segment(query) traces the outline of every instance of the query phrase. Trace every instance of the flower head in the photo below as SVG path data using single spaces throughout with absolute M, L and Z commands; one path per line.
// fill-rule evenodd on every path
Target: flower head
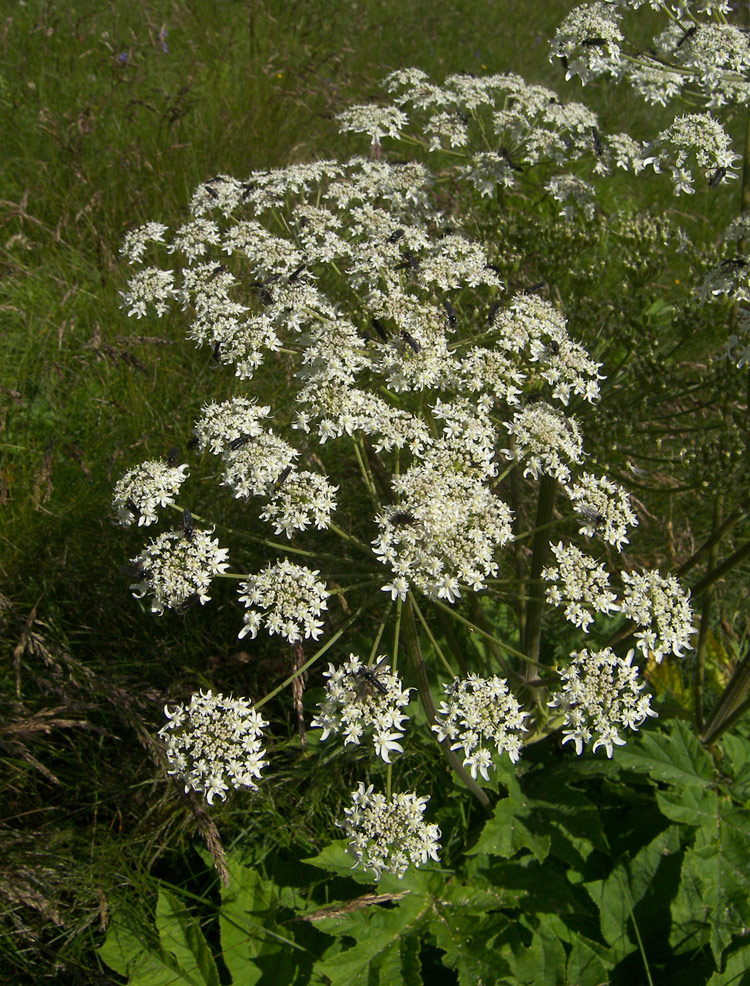
M 263 759 L 262 730 L 268 724 L 246 699 L 226 697 L 221 694 L 214 695 L 210 690 L 193 695 L 188 705 L 179 705 L 172 711 L 165 705 L 165 714 L 169 721 L 158 733 L 165 743 L 171 773 L 185 782 L 185 791 L 193 790 L 205 794 L 208 804 L 218 795 L 224 801 L 228 787 L 253 790 L 257 789 L 256 781 L 267 762 Z
M 151 611 L 160 614 L 167 608 L 179 607 L 195 596 L 203 605 L 210 599 L 207 590 L 214 576 L 223 572 L 229 567 L 226 561 L 228 549 L 220 548 L 218 540 L 210 538 L 210 531 L 194 529 L 189 534 L 183 530 L 175 530 L 164 533 L 150 543 L 132 562 L 141 570 L 143 577 L 142 582 L 131 587 L 135 596 L 140 598 L 152 592 Z
M 316 640 L 322 632 L 323 622 L 317 618 L 327 607 L 326 599 L 328 595 L 325 584 L 317 579 L 318 573 L 284 559 L 269 566 L 257 575 L 249 575 L 245 582 L 240 583 L 240 601 L 245 604 L 244 625 L 239 634 L 240 639 L 249 633 L 254 639 L 260 626 L 265 624 L 268 634 L 278 633 L 291 643 L 311 637 Z
M 352 806 L 344 810 L 345 817 L 340 824 L 350 838 L 348 850 L 356 859 L 355 864 L 372 871 L 377 881 L 384 871 L 402 877 L 411 863 L 418 867 L 430 859 L 438 860 L 440 830 L 437 825 L 424 823 L 423 815 L 429 799 L 412 793 L 396 793 L 389 798 L 380 793 L 373 794 L 373 785 L 367 787 L 360 781 L 357 791 L 352 793 Z
M 521 733 L 527 730 L 523 721 L 531 714 L 522 710 L 518 702 L 508 688 L 506 680 L 496 677 L 485 679 L 471 673 L 465 680 L 457 679 L 443 687 L 448 700 L 441 702 L 433 729 L 440 741 L 449 740 L 452 750 L 463 749 L 465 755 L 464 764 L 469 767 L 474 778 L 480 773 L 487 781 L 488 769 L 492 767 L 492 754 L 485 744 L 488 740 L 500 754 L 505 750 L 514 764 L 519 759 L 521 748 Z
M 560 672 L 564 688 L 548 703 L 551 708 L 559 708 L 564 714 L 564 743 L 574 741 L 578 755 L 582 753 L 584 745 L 594 739 L 593 752 L 602 745 L 611 759 L 615 745 L 624 745 L 625 741 L 620 735 L 620 729 L 624 727 L 635 730 L 650 716 L 658 715 L 650 706 L 650 696 L 640 694 L 646 685 L 638 680 L 637 668 L 631 667 L 634 653 L 631 649 L 625 659 L 617 657 L 609 647 L 597 652 L 590 652 L 586 649 L 573 653 L 570 665 Z
M 114 485 L 113 506 L 117 512 L 119 523 L 127 528 L 137 520 L 138 526 L 147 526 L 158 521 L 156 507 L 165 507 L 174 503 L 176 495 L 188 475 L 188 465 L 172 466 L 159 460 L 149 460 L 130 470 Z
M 403 735 L 403 724 L 409 717 L 400 710 L 409 703 L 409 689 L 403 689 L 400 679 L 390 669 L 383 657 L 373 668 L 363 664 L 357 655 L 351 653 L 349 659 L 336 669 L 331 663 L 324 675 L 327 679 L 325 700 L 318 705 L 318 712 L 310 726 L 323 729 L 321 740 L 325 740 L 330 734 L 343 733 L 345 744 L 358 745 L 365 730 L 372 730 L 376 752 L 386 763 L 390 763 L 390 752 L 404 752 L 399 742 Z

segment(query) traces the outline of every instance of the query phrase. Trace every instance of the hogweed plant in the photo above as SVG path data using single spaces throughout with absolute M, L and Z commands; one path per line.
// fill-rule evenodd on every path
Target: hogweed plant
M 378 877 L 437 860 L 440 834 L 419 791 L 398 792 L 398 760 L 409 740 L 416 700 L 455 772 L 484 806 L 490 801 L 482 786 L 503 755 L 517 763 L 528 745 L 560 731 L 580 754 L 588 745 L 611 754 L 654 713 L 635 662 L 683 657 L 695 632 L 687 588 L 658 569 L 639 570 L 624 554 L 638 520 L 627 490 L 587 465 L 585 433 L 577 414 L 600 400 L 601 366 L 575 337 L 559 307 L 533 293 L 507 290 L 502 256 L 435 207 L 432 172 L 420 162 L 392 163 L 378 156 L 295 165 L 238 180 L 222 174 L 199 186 L 192 200 L 192 217 L 171 236 L 154 222 L 128 233 L 122 252 L 137 266 L 163 245 L 172 262 L 138 267 L 123 298 L 133 318 L 181 307 L 189 322 L 188 337 L 235 376 L 224 401 L 206 403 L 193 429 L 190 447 L 215 463 L 213 488 L 191 490 L 188 464 L 150 460 L 129 470 L 116 485 L 113 506 L 123 526 L 167 525 L 131 559 L 139 575 L 132 589 L 158 614 L 210 599 L 235 581 L 239 636 L 275 635 L 306 652 L 295 679 L 338 646 L 341 655 L 324 671 L 325 696 L 310 724 L 327 742 L 370 743 L 385 766 L 384 792 L 362 780 L 341 820 L 355 860 Z M 272 784 L 273 757 L 259 710 L 270 697 L 227 698 L 207 692 L 168 712 L 165 739 L 171 772 L 210 801 L 231 789 L 255 790 L 262 767 Z M 374 144 L 403 125 L 405 116 L 373 109 L 345 114 L 342 125 L 367 130 Z M 544 630 L 563 621 L 593 642 L 556 663 L 542 645 Z M 249 521 L 239 529 L 211 522 L 202 507 L 223 493 L 242 502 Z M 377 627 L 367 652 L 353 654 L 347 644 L 365 618 Z M 272 553 L 266 566 L 249 573 L 243 558 L 253 544 Z M 499 76 L 483 90 L 480 80 L 462 80 L 462 100 L 509 83 Z M 278 395 L 263 404 L 257 393 Z

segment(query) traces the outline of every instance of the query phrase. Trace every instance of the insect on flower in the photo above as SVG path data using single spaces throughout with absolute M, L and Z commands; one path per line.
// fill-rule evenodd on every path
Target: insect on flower
M 710 188 L 714 188 L 718 186 L 726 175 L 727 171 L 726 167 L 717 167 L 708 182 Z
M 363 692 L 356 696 L 363 700 L 373 694 L 373 691 L 378 691 L 380 694 L 387 695 L 387 689 L 379 676 L 379 670 L 387 658 L 383 657 L 374 667 L 362 666 L 357 669 L 356 676 L 362 682 L 357 684 L 356 692 Z
M 288 278 L 288 284 L 294 283 L 305 268 L 306 265 L 303 263 L 298 266 L 292 273 Z
M 125 504 L 128 510 L 137 518 L 141 516 L 141 510 L 135 502 L 132 497 L 128 497 Z
M 581 45 L 587 47 L 598 47 L 603 48 L 607 46 L 608 42 L 602 37 L 594 37 L 585 39 L 581 40 Z
M 193 540 L 194 531 L 195 529 L 192 515 L 190 511 L 186 508 L 183 512 L 182 526 L 185 537 L 189 540 Z
M 488 324 L 491 328 L 495 320 L 498 312 L 500 310 L 501 304 L 500 302 L 494 302 L 489 310 L 488 317 Z
M 405 235 L 405 231 L 400 228 L 392 232 L 388 238 L 386 242 L 393 244 L 397 242 Z
M 390 518 L 390 523 L 394 526 L 408 526 L 416 523 L 416 518 L 411 514 L 405 511 L 399 511 Z
M 456 311 L 452 305 L 447 299 L 443 299 L 442 304 L 446 312 L 449 324 L 452 328 L 456 325 L 457 321 Z
M 226 272 L 228 268 L 223 264 L 218 264 L 214 269 L 208 279 L 208 283 L 209 283 L 216 279 L 221 273 Z
M 414 352 L 414 353 L 418 353 L 421 351 L 421 347 L 417 341 L 405 330 L 402 330 L 401 335 L 402 337 L 407 343 Z
M 229 442 L 229 450 L 235 451 L 245 446 L 252 440 L 252 436 L 247 434 L 243 434 Z
M 603 147 L 598 130 L 594 125 L 591 129 L 592 135 L 593 143 L 595 154 L 599 157 L 601 157 L 603 153 Z
M 220 360 L 221 340 L 217 340 L 214 345 L 213 350 L 213 358 L 216 363 L 220 365 L 221 359 Z
M 291 463 L 285 467 L 285 468 L 279 476 L 275 483 L 276 487 L 280 487 L 284 483 L 291 473 L 293 467 Z
M 388 333 L 382 322 L 377 317 L 372 317 L 371 322 L 372 326 L 383 341 L 387 342 L 389 338 Z
M 174 468 L 177 464 L 179 457 L 180 452 L 178 447 L 173 447 L 168 450 L 167 456 L 167 463 L 170 468 Z
M 680 40 L 677 44 L 675 50 L 677 50 L 688 40 L 697 32 L 697 25 L 692 25 L 684 34 Z
M 506 148 L 500 148 L 499 152 L 501 156 L 512 170 L 518 172 L 523 172 L 524 168 L 520 165 L 513 161 L 510 154 Z

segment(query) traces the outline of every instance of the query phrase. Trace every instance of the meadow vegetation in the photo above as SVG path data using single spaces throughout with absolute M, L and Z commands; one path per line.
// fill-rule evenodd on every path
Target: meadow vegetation
M 639 521 L 626 552 L 627 568 L 676 573 L 691 590 L 697 632 L 687 659 L 638 660 L 660 718 L 615 754 L 578 757 L 556 732 L 527 747 L 518 774 L 505 756 L 487 784 L 493 813 L 454 779 L 428 736 L 414 735 L 399 760 L 401 788 L 428 792 L 446 864 L 381 880 L 382 907 L 365 906 L 373 875 L 351 869 L 336 827 L 371 760 L 363 746 L 346 753 L 309 731 L 303 747 L 298 723 L 324 699 L 322 667 L 313 669 L 307 693 L 284 691 L 262 709 L 273 734 L 273 765 L 257 791 L 207 803 L 167 776 L 163 706 L 187 702 L 198 689 L 260 698 L 286 679 L 303 659 L 277 636 L 237 639 L 242 606 L 220 591 L 211 604 L 151 615 L 149 598 L 133 599 L 127 567 L 143 548 L 143 530 L 118 530 L 112 507 L 113 485 L 136 463 L 185 451 L 203 407 L 235 393 L 231 370 L 185 341 L 187 318 L 177 305 L 160 319 L 128 317 L 122 295 L 132 272 L 119 252 L 127 232 L 155 220 L 176 229 L 186 220 L 195 189 L 221 173 L 243 180 L 255 171 L 371 153 L 367 135 L 340 132 L 336 116 L 351 105 L 385 100 L 382 79 L 397 68 L 420 67 L 437 85 L 453 73 L 516 73 L 598 113 L 598 131 L 653 139 L 675 115 L 602 78 L 583 88 L 549 57 L 549 42 L 572 2 L 408 4 L 391 0 L 271 2 L 61 4 L 29 0 L 9 8 L 2 22 L 0 209 L 1 587 L 0 742 L 4 767 L 0 816 L 0 960 L 14 986 L 36 983 L 315 982 L 605 982 L 745 983 L 747 908 L 747 685 L 747 367 L 712 359 L 739 324 L 739 306 L 697 304 L 695 294 L 712 268 L 735 255 L 718 235 L 742 210 L 748 183 L 696 181 L 696 194 L 675 198 L 668 176 L 614 174 L 598 188 L 595 213 L 564 222 L 542 182 L 484 199 L 416 144 L 384 142 L 384 157 L 425 161 L 444 177 L 437 202 L 504 262 L 509 295 L 533 286 L 567 318 L 568 332 L 604 365 L 600 407 L 575 407 L 590 443 L 587 463 L 631 491 Z M 477 626 L 523 645 L 535 639 L 531 629 L 514 638 L 514 603 L 503 601 L 473 611 L 471 629 L 456 629 L 434 612 L 432 651 L 475 648 L 489 674 L 495 645 L 476 646 Z M 564 663 L 591 640 L 556 612 L 536 640 L 541 664 Z M 254 397 L 282 409 L 291 402 L 290 363 L 252 380 Z M 371 615 L 357 625 L 338 656 L 370 654 L 380 623 Z M 259 534 L 237 502 L 222 503 L 206 500 L 206 517 Z M 541 498 L 519 515 L 530 530 L 560 518 Z M 737 151 L 744 151 L 746 118 L 730 108 L 723 115 Z M 629 647 L 634 640 L 612 622 L 598 640 Z M 481 289 L 458 296 L 461 311 L 489 305 Z M 250 572 L 270 561 L 264 546 L 246 548 Z M 196 479 L 211 484 L 206 458 L 190 463 Z M 646 37 L 656 14 L 642 9 L 636 28 Z M 353 476 L 334 461 L 330 472 L 345 489 Z

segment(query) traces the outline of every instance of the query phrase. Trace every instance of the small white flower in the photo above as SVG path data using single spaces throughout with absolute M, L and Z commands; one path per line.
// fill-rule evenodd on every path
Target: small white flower
M 490 741 L 498 753 L 507 752 L 512 762 L 518 762 L 521 750 L 521 734 L 527 730 L 524 721 L 531 714 L 524 711 L 508 688 L 506 680 L 496 677 L 485 679 L 471 673 L 466 679 L 457 679 L 443 687 L 448 700 L 441 703 L 432 729 L 441 741 L 449 741 L 451 750 L 463 749 L 465 755 L 464 764 L 470 768 L 472 776 L 476 779 L 478 771 L 486 781 L 492 765 L 492 754 L 482 742 Z
M 267 724 L 247 699 L 226 697 L 221 694 L 214 695 L 210 690 L 193 695 L 188 705 L 178 705 L 172 712 L 165 706 L 165 714 L 169 721 L 159 732 L 160 738 L 164 741 L 171 774 L 179 776 L 185 783 L 185 793 L 192 789 L 205 795 L 210 805 L 216 795 L 225 800 L 225 793 L 230 786 L 237 789 L 256 790 L 261 771 L 268 762 L 263 759 L 262 730 Z
M 423 815 L 429 799 L 412 793 L 397 793 L 388 798 L 381 793 L 373 794 L 373 785 L 366 787 L 361 781 L 352 795 L 352 806 L 344 810 L 345 818 L 339 823 L 350 838 L 348 850 L 355 858 L 355 864 L 373 872 L 375 879 L 379 880 L 384 871 L 402 878 L 410 865 L 420 866 L 432 859 L 438 861 L 440 829 L 437 825 L 424 823 Z
M 640 694 L 646 685 L 638 680 L 637 668 L 631 667 L 635 651 L 630 650 L 625 659 L 617 657 L 609 647 L 597 652 L 590 652 L 586 649 L 573 653 L 571 663 L 559 673 L 564 686 L 548 704 L 552 708 L 559 708 L 564 714 L 563 743 L 574 742 L 577 754 L 581 754 L 585 745 L 594 739 L 593 752 L 602 745 L 611 759 L 615 745 L 624 745 L 625 741 L 619 734 L 619 727 L 637 730 L 647 717 L 658 715 L 650 706 L 650 696 Z
M 249 575 L 245 582 L 239 583 L 240 601 L 245 604 L 247 611 L 243 617 L 244 625 L 239 634 L 240 639 L 247 635 L 255 637 L 260 626 L 264 624 L 268 633 L 272 635 L 278 633 L 291 643 L 309 638 L 316 639 L 322 634 L 323 622 L 317 618 L 327 607 L 326 599 L 328 595 L 325 584 L 317 579 L 318 573 L 284 559 L 269 566 L 257 575 Z

